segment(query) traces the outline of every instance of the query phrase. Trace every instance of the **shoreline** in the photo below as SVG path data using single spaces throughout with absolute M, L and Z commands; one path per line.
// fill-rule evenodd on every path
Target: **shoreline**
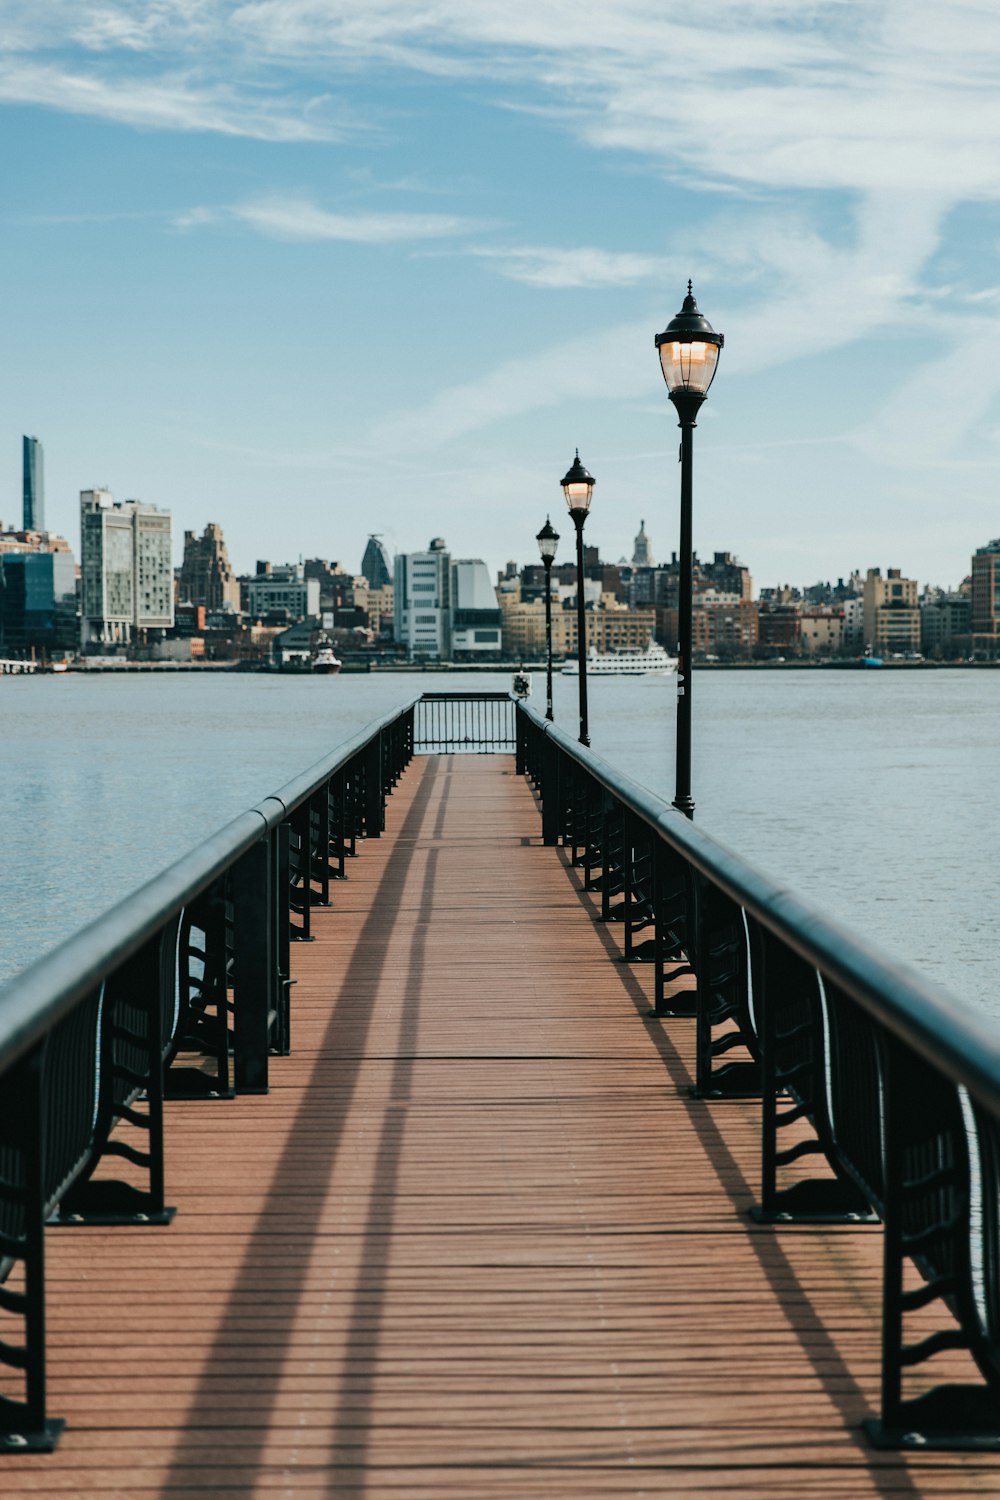
M 57 670 L 28 663 L 18 663 L 15 669 L 0 673 L 4 676 L 67 676 L 156 674 L 165 675 L 219 673 L 265 675 L 300 678 L 322 675 L 298 668 L 280 669 L 269 665 L 226 662 L 104 662 L 91 664 L 79 663 Z M 865 667 L 860 659 L 812 661 L 798 659 L 783 661 L 694 662 L 696 673 L 736 671 L 803 671 L 808 672 L 851 671 L 908 671 L 991 670 L 1000 668 L 1000 661 L 884 661 L 877 667 Z M 519 672 L 546 673 L 546 662 L 501 661 L 486 663 L 345 662 L 337 676 L 398 674 L 407 675 L 493 675 Z M 562 675 L 560 664 L 553 667 L 553 675 Z

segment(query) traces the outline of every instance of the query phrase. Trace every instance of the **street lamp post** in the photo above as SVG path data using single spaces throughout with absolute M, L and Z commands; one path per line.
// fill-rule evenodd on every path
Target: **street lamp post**
M 697 424 L 697 416 L 714 377 L 724 336 L 715 332 L 697 308 L 690 281 L 682 309 L 655 339 L 669 396 L 676 409 L 681 430 L 681 492 L 678 645 L 675 797 L 673 805 L 688 817 L 693 817 L 694 803 L 691 794 L 691 716 L 693 609 L 692 466 L 694 429 Z
M 551 570 L 556 553 L 559 537 L 548 516 L 545 524 L 536 537 L 545 573 L 545 613 L 547 660 L 546 699 L 546 719 L 553 721 L 552 654 Z
M 587 647 L 584 584 L 583 527 L 589 512 L 595 480 L 581 463 L 577 449 L 574 462 L 561 481 L 570 514 L 576 529 L 577 579 L 578 666 L 579 678 L 580 744 L 590 746 L 588 727 L 586 663 Z

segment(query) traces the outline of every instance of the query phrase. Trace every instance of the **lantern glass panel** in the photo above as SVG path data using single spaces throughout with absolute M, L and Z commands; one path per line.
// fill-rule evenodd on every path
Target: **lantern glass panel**
M 716 372 L 719 352 L 718 344 L 702 341 L 678 342 L 662 343 L 659 347 L 661 364 L 668 391 L 683 390 L 706 395 Z
M 573 482 L 563 486 L 570 512 L 577 511 L 589 512 L 593 488 L 592 484 L 577 482 Z

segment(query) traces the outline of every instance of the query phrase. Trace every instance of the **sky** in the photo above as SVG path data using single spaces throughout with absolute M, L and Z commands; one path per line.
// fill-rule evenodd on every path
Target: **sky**
M 678 434 L 652 341 L 679 308 L 690 276 L 701 309 L 727 342 L 695 439 L 695 548 L 736 552 L 759 586 L 845 576 L 854 568 L 895 566 L 924 582 L 957 586 L 975 549 L 1000 533 L 1000 8 L 990 0 L 703 0 L 684 15 L 656 0 L 3 0 L 0 16 L 0 127 L 5 191 L 0 206 L 5 358 L 0 365 L 0 519 L 20 524 L 21 433 L 44 442 L 48 524 L 79 546 L 78 491 L 99 484 L 172 510 L 178 558 L 183 530 L 221 522 L 235 568 L 322 555 L 357 571 L 370 530 L 402 552 L 444 535 L 453 555 L 528 562 L 550 511 L 568 558 L 572 531 L 558 482 L 577 448 L 597 480 L 586 536 L 609 561 L 628 556 L 643 518 L 658 561 L 678 546 Z

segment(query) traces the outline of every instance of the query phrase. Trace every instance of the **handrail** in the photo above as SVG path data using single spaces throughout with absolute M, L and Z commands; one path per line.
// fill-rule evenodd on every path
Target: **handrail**
M 290 1050 L 290 943 L 310 939 L 311 907 L 329 904 L 331 881 L 344 876 L 359 837 L 378 838 L 383 830 L 386 799 L 413 754 L 414 700 L 387 713 L 210 837 L 0 988 L 0 1283 L 20 1264 L 25 1290 L 0 1294 L 0 1451 L 52 1450 L 62 1425 L 47 1415 L 45 1358 L 44 1225 L 49 1219 L 66 1226 L 89 1222 L 163 1224 L 171 1221 L 164 1188 L 165 1098 L 267 1092 L 269 1058 Z M 139 1181 L 94 1173 L 102 1160 L 124 1158 L 140 1170 Z M 24 1324 L 20 1342 L 5 1336 L 10 1316 Z M 190 1066 L 190 1053 L 202 1054 L 199 1066 Z
M 286 814 L 294 811 L 344 764 L 371 742 L 374 735 L 399 723 L 421 698 L 416 694 L 397 708 L 370 724 L 278 789 L 267 801 L 276 800 L 282 804 Z
M 610 764 L 525 703 L 517 708 L 568 757 L 586 770 L 689 863 L 782 940 L 806 962 L 827 973 L 880 1022 L 933 1065 L 970 1092 L 1000 1118 L 1000 1027 L 964 1000 L 933 984 L 908 966 L 888 958 L 708 835 L 656 794 Z
M 752 1215 L 761 1223 L 884 1223 L 881 1416 L 865 1425 L 877 1447 L 1000 1449 L 1000 1027 L 910 969 L 890 960 L 700 830 L 681 814 L 526 705 L 517 705 L 517 763 L 539 792 L 544 844 L 564 843 L 587 891 L 600 892 L 600 918 L 623 923 L 625 962 L 652 961 L 654 1017 L 694 1016 L 696 1098 L 761 1097 L 761 1195 Z M 926 1387 L 925 1362 L 947 1348 L 970 1354 L 985 1383 Z M 911 1369 L 925 1380 L 923 1394 L 907 1394 Z M 907 1289 L 908 1262 L 924 1277 L 923 1287 Z M 678 984 L 693 975 L 696 989 Z
M 168 920 L 197 896 L 262 836 L 266 824 L 258 812 L 251 810 L 239 815 L 227 825 L 10 980 L 0 990 L 0 1076 L 11 1067 L 78 1003 L 106 974 L 127 961 Z
M 256 806 L 231 821 L 114 906 L 0 987 L 0 1075 L 69 1011 L 104 974 L 127 960 L 155 931 L 203 891 L 229 865 L 326 782 L 381 731 L 397 723 L 416 702 L 414 698 L 363 729 Z

